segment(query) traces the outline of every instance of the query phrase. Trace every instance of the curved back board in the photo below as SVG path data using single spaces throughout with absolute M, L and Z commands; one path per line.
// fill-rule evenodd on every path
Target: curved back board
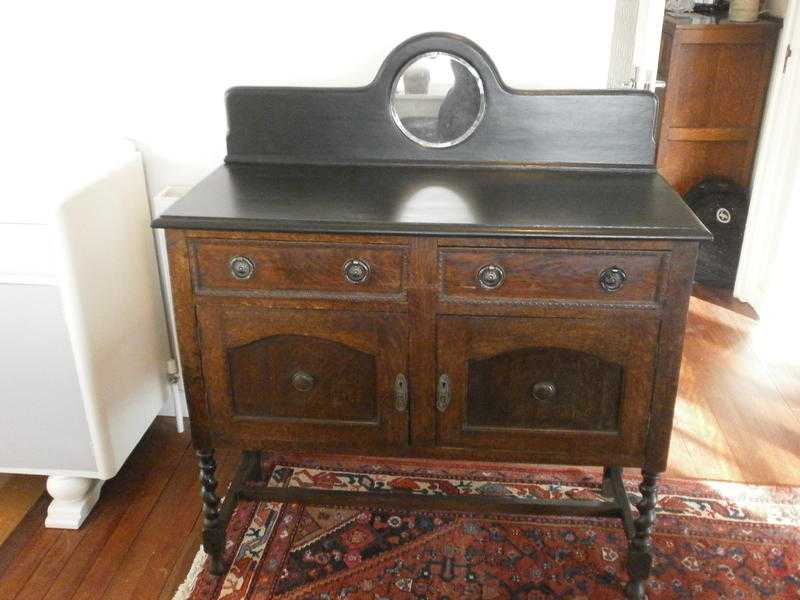
M 225 95 L 229 127 L 227 163 L 372 164 L 443 164 L 622 169 L 653 169 L 655 152 L 654 129 L 657 106 L 654 94 L 640 91 L 525 91 L 508 88 L 502 81 L 491 59 L 478 45 L 462 37 L 445 33 L 433 33 L 412 37 L 391 52 L 370 85 L 353 88 L 234 87 Z M 433 51 L 449 52 L 471 63 L 482 78 L 486 96 L 486 115 L 473 134 L 460 144 L 447 148 L 425 148 L 408 139 L 393 122 L 390 109 L 391 88 L 401 68 L 419 54 Z

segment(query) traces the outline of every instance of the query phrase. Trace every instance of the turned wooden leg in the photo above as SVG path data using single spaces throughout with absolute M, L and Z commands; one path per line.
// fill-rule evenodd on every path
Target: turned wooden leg
M 262 451 L 248 451 L 246 454 L 251 466 L 247 478 L 248 481 L 259 482 L 263 482 L 262 461 Z
M 646 600 L 645 586 L 650 574 L 652 563 L 652 549 L 651 532 L 655 520 L 656 492 L 658 474 L 647 470 L 642 470 L 643 479 L 639 487 L 642 497 L 636 506 L 639 514 L 634 523 L 635 533 L 629 544 L 629 553 L 627 563 L 627 570 L 630 578 L 625 590 L 627 598 L 631 600 Z
M 220 500 L 216 493 L 217 482 L 215 477 L 216 463 L 213 449 L 204 449 L 198 451 L 200 470 L 201 492 L 203 503 L 204 524 L 203 531 L 203 547 L 211 559 L 211 572 L 215 575 L 222 575 L 225 571 L 225 566 L 222 559 L 225 543 L 225 532 L 224 525 L 221 521 L 219 509 Z
M 614 467 L 610 467 L 606 466 L 603 471 L 602 479 L 602 483 L 601 494 L 606 497 L 614 497 L 614 490 L 613 485 L 611 480 Z

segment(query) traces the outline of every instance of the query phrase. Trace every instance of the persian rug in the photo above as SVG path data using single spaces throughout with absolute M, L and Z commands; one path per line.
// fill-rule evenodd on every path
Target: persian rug
M 611 519 L 538 516 L 501 516 L 489 514 L 354 508 L 244 501 L 238 505 L 228 526 L 225 556 L 230 571 L 219 577 L 210 575 L 202 549 L 174 600 L 361 600 L 410 599 L 470 600 L 567 598 L 599 600 L 623 598 L 627 544 L 620 520 Z M 800 489 L 669 479 L 661 481 L 654 539 L 654 567 L 647 594 L 650 599 L 800 599 Z M 313 459 L 299 454 L 265 457 L 264 471 L 269 480 L 261 485 L 361 491 L 386 490 L 404 494 L 505 495 L 525 498 L 600 499 L 600 472 L 595 470 L 523 468 L 518 466 L 344 457 Z M 630 496 L 636 500 L 638 479 L 625 479 Z

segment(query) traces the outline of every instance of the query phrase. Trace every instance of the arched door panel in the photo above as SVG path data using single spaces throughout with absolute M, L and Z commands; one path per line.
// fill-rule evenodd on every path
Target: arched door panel
M 528 347 L 501 353 L 487 358 L 467 361 L 466 427 L 507 427 L 533 429 L 577 429 L 589 431 L 617 431 L 623 372 L 622 365 L 606 361 L 590 353 L 557 347 Z
M 316 336 L 286 335 L 274 335 L 228 350 L 228 361 L 232 391 L 233 410 L 235 415 L 262 418 L 288 418 L 302 420 L 358 421 L 376 423 L 378 419 L 376 400 L 376 357 L 368 352 L 357 350 L 347 345 Z
M 600 318 L 536 318 L 461 316 L 441 316 L 437 323 L 437 354 L 439 393 L 437 400 L 437 443 L 441 446 L 560 454 L 571 453 L 590 463 L 603 465 L 607 456 L 635 456 L 643 451 L 646 438 L 654 372 L 652 348 L 657 344 L 658 321 L 654 319 L 632 319 L 610 314 Z
M 214 302 L 197 306 L 207 400 L 215 437 L 223 443 L 228 440 L 252 448 L 278 449 L 283 448 L 334 451 L 380 447 L 386 443 L 400 446 L 408 444 L 408 401 L 397 398 L 397 380 L 407 378 L 408 328 L 405 316 L 399 314 L 356 312 L 333 310 L 302 310 L 266 308 Z

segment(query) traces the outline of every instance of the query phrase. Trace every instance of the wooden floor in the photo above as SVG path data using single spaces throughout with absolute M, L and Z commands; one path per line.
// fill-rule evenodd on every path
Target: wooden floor
M 0 474 L 0 543 L 7 538 L 23 518 L 29 509 L 43 493 L 45 489 L 45 478 L 40 476 Z
M 75 531 L 49 530 L 42 527 L 48 499 L 40 497 L 0 548 L 0 600 L 170 599 L 183 578 L 199 545 L 200 515 L 196 463 L 187 435 L 176 434 L 172 420 L 157 419 L 118 476 L 105 484 L 100 501 L 82 529 Z M 668 476 L 730 480 L 755 483 L 800 485 L 800 372 L 797 366 L 782 365 L 761 346 L 755 322 L 747 307 L 699 289 L 691 305 Z M 6 494 L 0 494 L 0 523 L 16 523 L 37 493 Z M 221 481 L 231 476 L 237 457 L 227 452 L 219 455 Z M 41 479 L 27 478 L 22 486 L 34 490 L 43 486 Z M 0 484 L 10 485 L 17 479 L 7 479 Z
M 680 477 L 729 480 L 751 483 L 800 485 L 800 363 L 781 363 L 781 357 L 773 356 L 774 343 L 762 336 L 753 312 L 747 305 L 722 297 L 698 286 L 691 301 L 672 439 L 668 475 Z

